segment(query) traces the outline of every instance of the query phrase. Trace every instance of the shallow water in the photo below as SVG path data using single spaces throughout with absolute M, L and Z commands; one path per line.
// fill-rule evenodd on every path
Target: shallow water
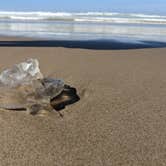
M 83 40 L 106 39 L 117 39 L 121 41 L 128 41 L 137 42 L 141 40 L 160 41 L 166 41 L 166 16 L 153 15 L 135 14 L 108 13 L 98 13 L 100 12 L 92 13 L 58 13 L 36 12 L 0 12 L 0 35 L 18 36 L 33 37 L 50 39 L 59 40 Z

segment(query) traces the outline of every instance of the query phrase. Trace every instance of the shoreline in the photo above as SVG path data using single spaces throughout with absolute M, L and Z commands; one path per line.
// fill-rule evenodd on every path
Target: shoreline
M 123 50 L 136 49 L 155 48 L 166 48 L 166 42 L 148 41 L 140 41 L 134 42 L 126 39 L 126 41 L 122 41 L 114 39 L 106 40 L 101 39 L 97 40 L 56 40 L 40 38 L 24 37 L 0 36 L 0 47 L 55 47 L 74 48 L 83 49 L 102 50 Z

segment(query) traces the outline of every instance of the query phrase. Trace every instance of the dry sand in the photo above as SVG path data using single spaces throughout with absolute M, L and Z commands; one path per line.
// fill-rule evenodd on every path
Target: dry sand
M 41 71 L 46 75 L 50 75 L 59 78 L 63 78 L 65 82 L 77 88 L 81 100 L 63 110 L 64 117 L 62 119 L 57 112 L 48 114 L 44 116 L 34 116 L 28 115 L 24 112 L 13 112 L 0 110 L 0 166 L 118 166 L 157 166 L 166 165 L 166 48 L 154 49 L 146 49 L 119 51 L 102 51 L 64 48 L 30 47 L 0 47 L 0 70 L 22 61 L 28 58 L 37 58 L 40 62 Z

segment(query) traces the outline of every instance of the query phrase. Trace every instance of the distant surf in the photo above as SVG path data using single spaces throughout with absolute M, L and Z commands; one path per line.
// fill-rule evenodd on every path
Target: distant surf
M 126 13 L 104 12 L 80 12 L 76 13 L 62 12 L 18 12 L 0 11 L 0 35 L 24 36 L 33 37 L 38 37 L 50 39 L 74 40 L 103 39 L 115 39 L 126 40 L 126 39 L 133 40 L 138 39 L 157 41 L 166 41 L 166 16 L 162 15 L 151 15 L 139 13 Z
M 143 23 L 154 24 L 166 24 L 166 16 L 156 15 L 139 14 L 131 13 L 121 13 L 101 12 L 94 12 L 80 13 L 76 13 L 56 12 L 11 12 L 1 11 L 0 14 L 0 19 L 23 20 L 42 20 L 57 21 L 55 20 L 62 21 L 67 21 L 84 22 L 88 22 L 115 23 L 140 23 L 145 24 Z

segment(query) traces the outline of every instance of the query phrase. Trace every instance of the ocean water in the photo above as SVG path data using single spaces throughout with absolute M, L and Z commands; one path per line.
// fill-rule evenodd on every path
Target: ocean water
M 94 12 L 81 13 L 49 12 L 10 12 L 0 11 L 0 35 L 19 36 L 39 38 L 58 40 L 79 40 L 112 39 L 118 39 L 122 41 L 130 40 L 131 41 L 138 42 L 144 40 L 166 42 L 166 16 L 162 15 L 149 15 L 145 14 L 125 13 L 110 13 Z

